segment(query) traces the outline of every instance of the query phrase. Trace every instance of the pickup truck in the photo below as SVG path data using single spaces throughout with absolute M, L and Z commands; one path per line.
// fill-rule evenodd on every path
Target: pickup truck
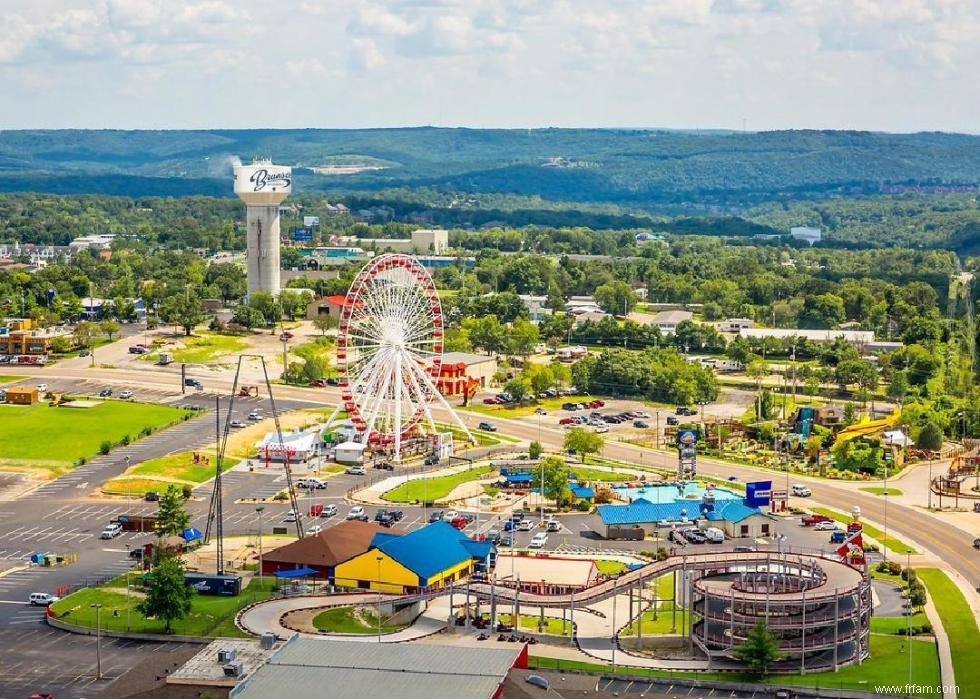
M 801 516 L 801 524 L 804 526 L 811 526 L 821 522 L 833 522 L 832 518 L 828 516 L 817 514 L 809 514 Z

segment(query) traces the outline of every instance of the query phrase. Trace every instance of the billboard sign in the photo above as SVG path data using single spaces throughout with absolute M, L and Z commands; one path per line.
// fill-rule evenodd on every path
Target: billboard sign
M 303 223 L 304 227 L 310 228 L 320 225 L 320 221 L 318 216 L 304 216 Z
M 312 229 L 308 227 L 296 227 L 293 231 L 294 240 L 301 241 L 312 241 L 312 237 L 313 233 Z
M 690 429 L 683 429 L 678 431 L 677 436 L 678 447 L 682 448 L 687 447 L 694 447 L 697 443 L 697 431 Z
M 768 506 L 772 495 L 772 481 L 761 481 L 759 482 L 750 482 L 746 484 L 746 491 L 745 504 L 751 507 L 763 508 Z

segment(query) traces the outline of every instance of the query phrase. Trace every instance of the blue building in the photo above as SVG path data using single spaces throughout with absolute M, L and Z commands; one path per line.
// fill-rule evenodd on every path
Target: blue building
M 671 529 L 691 526 L 714 527 L 722 530 L 730 538 L 763 537 L 771 535 L 773 521 L 770 516 L 740 500 L 679 500 L 657 503 L 640 498 L 626 505 L 601 505 L 596 509 L 599 520 L 598 533 L 609 539 L 609 527 L 641 527 L 647 536 L 657 535 L 664 539 Z

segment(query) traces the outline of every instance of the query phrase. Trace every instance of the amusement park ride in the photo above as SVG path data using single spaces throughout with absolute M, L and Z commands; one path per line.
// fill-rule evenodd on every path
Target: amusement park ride
M 357 274 L 346 296 L 339 322 L 337 346 L 337 369 L 342 398 L 327 424 L 345 412 L 354 429 L 352 440 L 365 447 L 387 451 L 395 462 L 400 460 L 405 442 L 418 438 L 426 428 L 432 436 L 440 431 L 432 412 L 433 404 L 439 405 L 474 445 L 474 437 L 436 388 L 442 373 L 444 327 L 441 303 L 430 275 L 414 257 L 402 254 L 385 254 L 375 258 Z

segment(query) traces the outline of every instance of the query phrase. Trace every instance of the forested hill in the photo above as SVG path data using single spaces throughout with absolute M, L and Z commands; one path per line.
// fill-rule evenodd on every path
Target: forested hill
M 423 187 L 461 192 L 536 195 L 549 200 L 606 202 L 637 206 L 708 204 L 744 206 L 768 201 L 936 188 L 975 191 L 980 184 L 980 136 L 933 133 L 900 134 L 836 131 L 791 131 L 747 133 L 579 129 L 500 130 L 415 128 L 358 130 L 64 131 L 0 131 L 0 191 L 97 192 L 130 195 L 228 194 L 231 159 L 262 156 L 301 168 L 296 183 L 301 190 L 366 191 L 400 187 Z

